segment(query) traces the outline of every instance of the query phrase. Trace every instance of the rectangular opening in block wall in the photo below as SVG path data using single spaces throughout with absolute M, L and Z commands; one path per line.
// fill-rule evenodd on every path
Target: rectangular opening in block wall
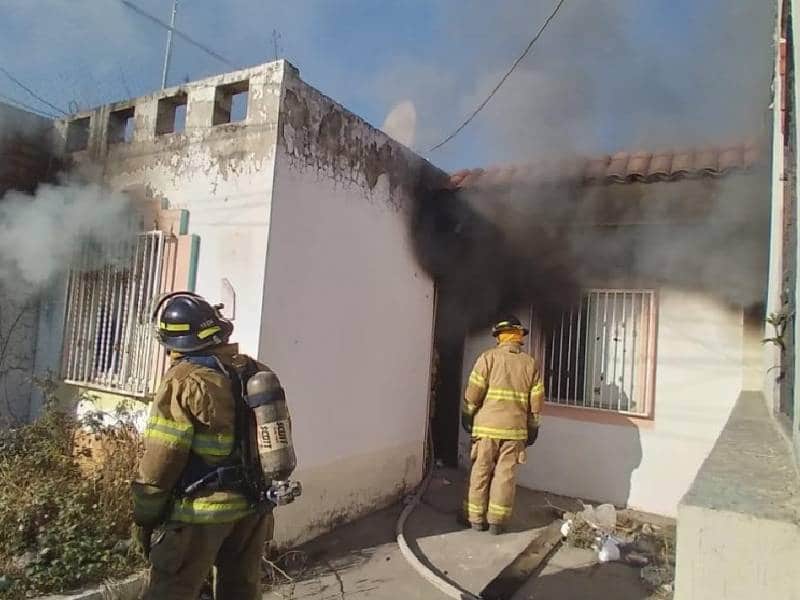
M 213 122 L 213 125 L 217 125 L 244 121 L 247 116 L 249 93 L 249 81 L 244 81 L 216 87 Z
M 108 132 L 108 140 L 110 144 L 125 143 L 131 142 L 133 137 L 135 109 L 133 106 L 127 108 L 111 112 L 109 117 Z
M 88 148 L 90 133 L 91 117 L 85 117 L 71 121 L 67 124 L 66 147 L 66 152 L 74 152 L 84 150 Z
M 161 135 L 171 133 L 180 133 L 185 130 L 188 98 L 186 94 L 177 94 L 179 95 L 160 99 L 158 103 L 157 119 L 156 124 L 156 134 Z

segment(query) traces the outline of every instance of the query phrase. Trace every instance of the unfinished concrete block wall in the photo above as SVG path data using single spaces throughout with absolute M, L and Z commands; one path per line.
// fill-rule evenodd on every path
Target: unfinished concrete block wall
M 276 370 L 285 386 L 293 417 L 299 476 L 304 485 L 303 500 L 281 511 L 276 527 L 279 542 L 303 540 L 391 502 L 420 482 L 423 466 L 432 342 L 434 282 L 417 266 L 407 234 L 410 198 L 418 178 L 431 168 L 415 155 L 302 82 L 296 72 L 287 69 L 282 99 L 265 291 L 260 355 Z

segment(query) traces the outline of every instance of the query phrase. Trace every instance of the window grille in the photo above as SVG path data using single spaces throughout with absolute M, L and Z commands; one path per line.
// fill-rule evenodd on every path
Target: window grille
M 534 318 L 531 336 L 531 352 L 537 360 L 544 377 L 546 401 L 556 405 L 605 410 L 647 417 L 651 414 L 654 379 L 655 343 L 655 293 L 650 290 L 610 290 L 598 289 L 587 292 L 579 308 L 563 314 L 559 322 L 544 329 Z
M 166 360 L 163 350 L 154 337 L 149 318 L 154 299 L 173 288 L 177 239 L 158 230 L 137 235 L 135 240 L 110 247 L 85 246 L 69 274 L 66 315 L 62 356 L 62 378 L 69 383 L 141 397 L 153 394 L 164 371 Z

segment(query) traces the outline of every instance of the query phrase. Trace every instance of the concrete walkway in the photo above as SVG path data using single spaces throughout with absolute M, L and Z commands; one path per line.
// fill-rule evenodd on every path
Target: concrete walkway
M 407 523 L 406 536 L 410 544 L 434 570 L 460 587 L 477 595 L 538 536 L 555 517 L 549 503 L 574 509 L 574 501 L 519 488 L 515 512 L 507 534 L 496 536 L 464 529 L 456 523 L 455 516 L 463 494 L 462 476 L 457 471 L 439 470 L 435 474 L 430 487 L 423 500 Z M 288 573 L 295 581 L 276 586 L 264 595 L 265 599 L 299 600 L 304 599 L 445 600 L 445 596 L 423 579 L 405 562 L 395 542 L 395 524 L 403 507 L 397 506 L 373 514 L 357 522 L 342 527 L 298 549 L 308 558 L 305 566 Z M 649 598 L 636 570 L 624 565 L 596 565 L 591 551 L 562 548 L 548 562 L 539 576 L 533 577 L 512 597 L 516 600 L 532 598 L 534 593 L 537 600 L 579 598 L 583 600 L 642 600 Z

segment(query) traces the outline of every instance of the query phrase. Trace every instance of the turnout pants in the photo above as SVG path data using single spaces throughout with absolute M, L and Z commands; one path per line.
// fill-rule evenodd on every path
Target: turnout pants
M 272 513 L 260 513 L 247 516 L 233 523 L 219 524 L 199 524 L 169 523 L 163 536 L 154 543 L 150 554 L 151 568 L 148 589 L 143 596 L 144 600 L 196 600 L 211 569 L 215 566 L 214 583 L 214 596 L 216 600 L 255 600 L 261 598 L 261 561 L 266 540 L 272 539 L 274 524 Z
M 506 522 L 512 514 L 516 485 L 516 468 L 526 460 L 526 450 L 524 441 L 516 441 L 478 438 L 472 441 L 471 453 L 472 465 L 465 507 L 466 518 L 472 523 L 486 523 L 500 525 Z

